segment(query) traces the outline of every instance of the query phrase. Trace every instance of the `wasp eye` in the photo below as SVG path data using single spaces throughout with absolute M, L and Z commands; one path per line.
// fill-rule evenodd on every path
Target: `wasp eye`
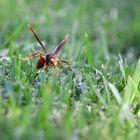
M 55 61 L 54 58 L 51 58 L 51 62 L 54 62 Z

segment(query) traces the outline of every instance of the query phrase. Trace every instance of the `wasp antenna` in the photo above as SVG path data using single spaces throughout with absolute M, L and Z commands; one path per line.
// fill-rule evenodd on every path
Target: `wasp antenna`
M 30 24 L 28 24 L 28 26 L 29 30 L 33 33 L 35 37 L 43 49 L 46 54 L 47 54 L 46 50 L 44 46 L 41 41 L 36 32 Z

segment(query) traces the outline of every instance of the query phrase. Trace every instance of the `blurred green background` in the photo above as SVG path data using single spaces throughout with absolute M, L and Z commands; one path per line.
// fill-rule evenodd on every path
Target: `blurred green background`
M 119 0 L 115 1 L 116 0 L 86 0 L 88 1 L 80 0 L 75 1 L 61 0 L 60 1 L 54 0 L 43 0 L 39 1 L 35 0 L 34 1 L 28 0 L 0 0 L 0 22 L 1 30 L 0 34 L 1 44 L 2 46 L 4 42 L 10 42 L 11 40 L 16 41 L 22 39 L 23 42 L 30 38 L 31 34 L 27 30 L 27 24 L 29 23 L 33 25 L 39 33 L 40 37 L 44 40 L 50 40 L 56 41 L 56 39 L 61 39 L 65 34 L 69 33 L 71 39 L 77 39 L 81 41 L 83 37 L 81 37 L 84 33 L 88 34 L 94 46 L 98 40 L 100 40 L 102 36 L 102 32 L 105 36 L 107 47 L 111 52 L 116 53 L 120 52 L 125 54 L 131 52 L 135 53 L 138 58 L 140 50 L 139 48 L 140 42 L 140 30 L 139 26 L 140 22 L 140 17 L 139 15 L 140 11 L 140 7 L 139 9 L 140 4 L 139 0 L 132 1 L 128 0 L 123 1 Z M 14 33 L 16 29 L 21 27 L 23 29 L 19 31 L 18 35 L 14 38 L 10 37 Z

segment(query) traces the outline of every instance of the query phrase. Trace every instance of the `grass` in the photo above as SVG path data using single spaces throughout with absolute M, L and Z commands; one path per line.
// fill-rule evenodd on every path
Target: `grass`
M 0 124 L 0 133 L 1 139 L 61 139 L 84 139 L 114 139 L 118 140 L 129 139 L 138 139 L 140 130 L 139 122 L 140 118 L 140 61 L 139 57 L 140 53 L 140 30 L 139 26 L 140 22 L 139 12 L 140 12 L 139 6 L 140 4 L 139 0 L 128 2 L 127 1 L 95 0 L 82 1 L 78 0 L 65 1 L 47 0 L 38 1 L 26 0 L 0 0 L 0 23 L 1 27 L 0 38 Z M 36 63 L 37 59 L 33 59 L 27 62 L 22 62 L 19 58 L 27 56 L 42 49 L 28 30 L 27 25 L 31 24 L 37 31 L 43 43 L 46 43 L 46 49 L 50 53 L 66 34 L 70 34 L 70 40 L 60 53 L 58 57 L 62 60 L 70 61 L 71 69 L 59 68 L 60 74 L 58 77 L 56 70 L 51 67 L 48 71 L 36 70 Z

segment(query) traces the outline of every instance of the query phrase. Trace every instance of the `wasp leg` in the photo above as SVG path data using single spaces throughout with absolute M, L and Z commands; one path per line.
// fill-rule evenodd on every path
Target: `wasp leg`
M 29 57 L 21 58 L 19 59 L 23 61 L 24 61 L 24 62 L 29 60 L 33 58 L 35 58 L 43 55 L 42 54 L 41 52 L 37 52 L 33 54 L 28 56 Z
M 70 68 L 71 67 L 69 63 L 66 61 L 62 61 L 64 60 L 60 61 L 59 59 L 58 63 L 61 67 L 66 68 Z M 68 65 L 64 65 L 64 63 L 66 64 Z
M 44 63 L 43 70 L 47 70 L 48 66 L 46 63 Z

